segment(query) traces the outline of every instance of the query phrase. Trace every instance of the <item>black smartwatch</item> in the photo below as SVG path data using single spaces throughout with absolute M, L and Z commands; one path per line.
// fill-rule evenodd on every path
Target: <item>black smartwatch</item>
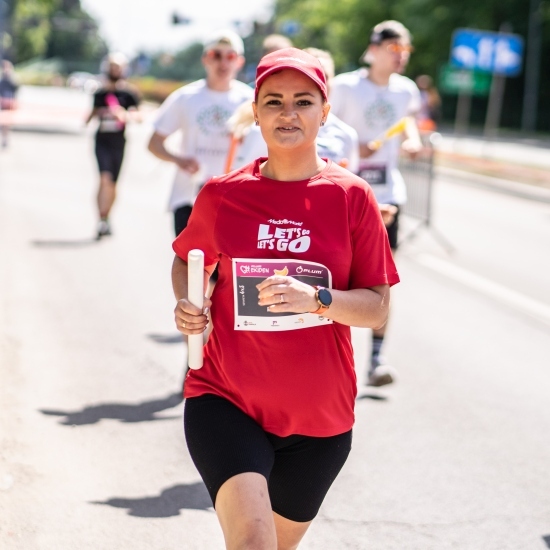
M 328 310 L 332 302 L 332 296 L 329 290 L 323 287 L 319 286 L 313 286 L 316 290 L 315 297 L 319 305 L 319 308 L 310 313 L 321 315 L 327 310 Z

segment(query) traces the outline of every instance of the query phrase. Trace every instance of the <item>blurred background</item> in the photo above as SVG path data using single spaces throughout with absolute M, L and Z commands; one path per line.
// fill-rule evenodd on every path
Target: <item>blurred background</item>
M 100 61 L 108 50 L 121 51 L 132 58 L 132 80 L 147 99 L 162 100 L 173 88 L 202 76 L 200 39 L 210 30 L 223 27 L 233 27 L 245 40 L 247 64 L 241 76 L 244 81 L 252 80 L 264 36 L 276 32 L 289 36 L 298 47 L 317 47 L 330 51 L 335 59 L 337 73 L 357 68 L 371 28 L 378 22 L 387 19 L 402 20 L 413 34 L 415 51 L 407 70 L 407 76 L 431 75 L 442 96 L 441 124 L 454 124 L 461 95 L 471 95 L 470 105 L 459 123 L 480 127 L 486 122 L 491 86 L 491 71 L 472 70 L 470 75 L 455 72 L 465 68 L 451 59 L 451 44 L 454 31 L 463 28 L 517 34 L 523 42 L 521 66 L 512 77 L 507 78 L 499 114 L 498 127 L 509 130 L 550 132 L 550 74 L 547 62 L 550 52 L 550 8 L 546 0 L 489 0 L 482 2 L 467 0 L 460 4 L 444 0 L 397 0 L 390 3 L 379 0 L 350 0 L 336 6 L 330 0 L 272 1 L 265 0 L 191 4 L 168 0 L 156 1 L 153 9 L 146 3 L 117 0 L 0 0 L 0 54 L 15 63 L 18 81 L 22 84 L 93 87 L 93 76 L 98 74 Z

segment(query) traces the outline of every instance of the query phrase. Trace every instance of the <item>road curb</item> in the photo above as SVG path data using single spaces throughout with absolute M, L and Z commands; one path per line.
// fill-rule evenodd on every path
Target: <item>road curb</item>
M 463 170 L 441 166 L 435 166 L 435 178 L 447 178 L 452 179 L 453 183 L 463 183 L 467 185 L 472 185 L 498 191 L 504 193 L 526 199 L 550 204 L 550 189 L 526 183 L 519 182 L 478 174 Z

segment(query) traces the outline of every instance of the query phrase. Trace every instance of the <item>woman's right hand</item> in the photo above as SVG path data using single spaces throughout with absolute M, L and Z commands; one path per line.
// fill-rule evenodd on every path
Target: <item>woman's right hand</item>
M 186 335 L 190 335 L 201 334 L 205 331 L 209 321 L 208 316 L 209 310 L 212 304 L 211 300 L 205 297 L 203 308 L 202 310 L 190 302 L 186 299 L 179 299 L 174 310 L 176 326 L 179 331 Z

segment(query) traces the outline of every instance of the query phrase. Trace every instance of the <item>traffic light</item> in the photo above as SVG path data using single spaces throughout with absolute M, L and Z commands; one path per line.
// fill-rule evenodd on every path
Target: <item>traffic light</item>
M 172 24 L 175 25 L 181 24 L 186 25 L 191 23 L 190 19 L 177 13 L 178 12 L 173 12 L 172 17 Z

